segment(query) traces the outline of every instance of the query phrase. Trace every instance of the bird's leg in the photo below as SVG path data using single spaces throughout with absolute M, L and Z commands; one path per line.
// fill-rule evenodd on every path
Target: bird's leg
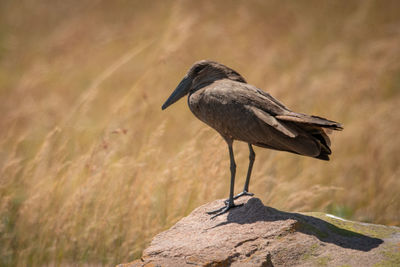
M 253 166 L 255 159 L 255 153 L 253 149 L 251 144 L 249 143 L 248 142 L 249 152 L 249 163 L 247 175 L 244 187 L 244 191 L 242 192 L 246 193 L 245 192 L 252 195 L 255 195 L 251 193 L 248 193 L 249 189 L 250 178 L 251 176 Z
M 237 199 L 241 197 L 242 196 L 253 196 L 254 194 L 249 192 L 249 187 L 250 179 L 254 161 L 255 159 L 255 153 L 250 143 L 248 143 L 249 151 L 249 163 L 247 175 L 245 183 L 243 192 L 240 193 L 235 196 L 234 195 L 234 199 Z M 227 199 L 226 201 L 228 201 Z
M 234 159 L 234 155 L 232 145 L 233 141 L 227 141 L 229 150 L 230 158 L 230 165 L 231 177 L 230 192 L 228 201 L 225 202 L 226 206 L 217 210 L 209 212 L 207 213 L 210 214 L 216 214 L 211 218 L 214 218 L 220 215 L 225 213 L 230 209 L 237 206 L 241 206 L 243 204 L 239 205 L 235 205 L 234 202 L 234 198 L 233 196 L 234 192 L 234 188 L 236 169 L 236 164 Z

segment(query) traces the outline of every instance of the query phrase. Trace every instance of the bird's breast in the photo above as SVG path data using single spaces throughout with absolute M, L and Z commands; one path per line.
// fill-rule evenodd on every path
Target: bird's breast
M 196 91 L 188 96 L 188 104 L 191 111 L 196 117 L 216 130 L 223 136 L 235 139 L 241 139 L 237 131 L 243 132 L 242 125 L 245 129 L 252 120 L 247 120 L 246 115 L 247 111 L 242 104 L 236 101 L 229 96 L 229 91 L 226 95 L 224 92 L 216 91 L 215 88 L 205 88 L 205 89 Z
M 221 97 L 217 97 L 209 91 L 205 89 L 206 90 L 199 90 L 190 95 L 189 94 L 188 103 L 189 107 L 194 115 L 202 121 L 215 129 L 220 132 L 224 129 L 223 124 L 221 118 L 221 113 L 223 113 L 223 108 L 228 102 Z

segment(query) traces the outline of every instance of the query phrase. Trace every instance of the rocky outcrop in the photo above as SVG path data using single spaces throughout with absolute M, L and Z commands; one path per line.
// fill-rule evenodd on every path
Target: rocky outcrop
M 292 213 L 280 211 L 266 206 L 257 198 L 244 197 L 237 201 L 244 206 L 232 209 L 228 213 L 212 219 L 207 212 L 220 208 L 223 204 L 223 200 L 218 200 L 195 209 L 190 215 L 182 219 L 168 230 L 155 236 L 150 245 L 143 253 L 142 258 L 133 262 L 119 265 L 124 267 L 145 266 L 374 266 L 400 266 L 400 228 L 377 225 L 348 221 L 334 216 L 321 213 Z

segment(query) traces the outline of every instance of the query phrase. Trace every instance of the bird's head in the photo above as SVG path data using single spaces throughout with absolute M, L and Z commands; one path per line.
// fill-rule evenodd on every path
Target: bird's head
M 242 76 L 232 69 L 224 65 L 217 62 L 206 60 L 202 60 L 195 63 L 189 70 L 185 76 L 170 96 L 163 105 L 162 108 L 163 110 L 177 101 L 184 96 L 189 93 L 197 90 L 217 80 L 224 79 L 229 79 L 240 82 L 246 83 L 245 79 Z

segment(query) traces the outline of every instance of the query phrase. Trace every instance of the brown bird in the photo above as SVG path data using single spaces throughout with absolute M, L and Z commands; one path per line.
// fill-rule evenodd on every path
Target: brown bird
M 236 206 L 233 200 L 244 195 L 254 195 L 249 190 L 249 183 L 255 156 L 252 145 L 312 157 L 323 160 L 328 160 L 331 153 L 330 140 L 323 129 L 343 130 L 341 124 L 321 117 L 292 112 L 287 107 L 267 93 L 247 83 L 245 79 L 236 71 L 217 62 L 206 60 L 197 62 L 193 65 L 180 83 L 163 105 L 163 110 L 183 97 L 188 94 L 188 105 L 193 114 L 202 121 L 216 130 L 226 141 L 229 149 L 231 177 L 230 194 L 225 207 L 209 213 L 217 216 Z M 232 146 L 234 140 L 242 141 L 248 143 L 249 151 L 249 165 L 243 192 L 233 197 L 236 167 Z

